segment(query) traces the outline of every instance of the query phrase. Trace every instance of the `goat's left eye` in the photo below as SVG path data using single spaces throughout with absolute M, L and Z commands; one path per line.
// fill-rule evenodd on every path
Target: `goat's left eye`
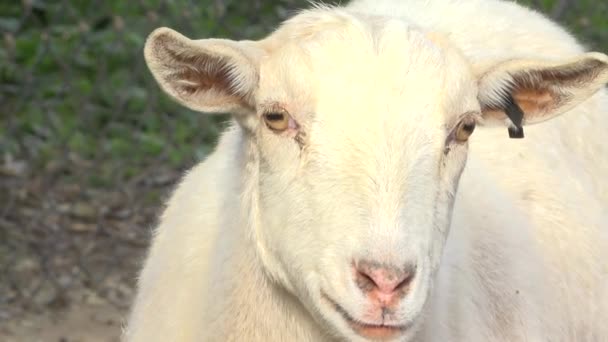
M 281 132 L 286 130 L 289 128 L 289 124 L 291 119 L 289 115 L 285 112 L 281 112 L 270 112 L 263 114 L 263 118 L 268 128 L 276 132 Z
M 458 142 L 462 143 L 466 142 L 475 130 L 476 123 L 473 118 L 466 118 L 458 124 L 454 133 L 454 139 Z

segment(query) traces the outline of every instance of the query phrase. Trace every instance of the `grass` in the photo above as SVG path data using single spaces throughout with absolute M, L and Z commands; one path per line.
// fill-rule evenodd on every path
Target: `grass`
M 3 43 L 0 47 L 0 72 L 2 109 L 0 115 L 0 152 L 30 162 L 30 169 L 42 169 L 53 161 L 90 161 L 99 164 L 98 172 L 87 179 L 92 186 L 107 186 L 117 179 L 130 178 L 152 164 L 160 163 L 175 168 L 190 164 L 206 155 L 215 141 L 225 117 L 194 113 L 177 105 L 160 92 L 145 66 L 141 51 L 146 37 L 155 27 L 168 26 L 192 36 L 210 36 L 255 39 L 265 34 L 294 7 L 303 3 L 292 1 L 260 1 L 244 4 L 240 1 L 220 1 L 196 4 L 190 1 L 154 1 L 138 2 L 114 1 L 56 1 L 4 2 L 0 5 L 0 28 L 3 32 Z

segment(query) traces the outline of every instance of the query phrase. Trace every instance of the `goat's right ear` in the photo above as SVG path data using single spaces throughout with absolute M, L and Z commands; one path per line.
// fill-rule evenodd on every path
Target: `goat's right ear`
M 220 39 L 191 40 L 177 32 L 167 28 L 159 28 L 152 32 L 146 41 L 144 52 L 146 62 L 153 75 L 164 91 L 185 106 L 196 111 L 218 113 L 243 113 L 252 111 L 255 107 L 254 93 L 258 86 L 259 74 L 258 61 L 263 51 L 252 42 L 242 42 Z

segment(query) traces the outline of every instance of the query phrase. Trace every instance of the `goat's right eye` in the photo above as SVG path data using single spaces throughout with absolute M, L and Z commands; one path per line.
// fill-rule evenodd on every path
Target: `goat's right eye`
M 279 132 L 285 131 L 289 128 L 289 124 L 291 119 L 289 115 L 285 112 L 270 112 L 263 114 L 263 118 L 268 128 L 274 131 Z
M 474 119 L 470 118 L 467 118 L 459 123 L 456 128 L 455 135 L 455 140 L 458 142 L 463 143 L 467 141 L 468 139 L 472 134 L 475 129 L 476 124 Z

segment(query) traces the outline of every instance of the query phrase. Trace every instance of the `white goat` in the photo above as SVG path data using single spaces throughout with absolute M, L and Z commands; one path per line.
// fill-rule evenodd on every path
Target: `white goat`
M 236 123 L 223 135 L 216 151 L 187 175 L 170 200 L 158 227 L 144 268 L 125 337 L 129 341 L 321 341 L 334 340 L 459 341 L 608 341 L 608 96 L 603 86 L 608 80 L 608 57 L 600 53 L 587 53 L 572 36 L 541 15 L 511 2 L 492 0 L 359 0 L 340 8 L 317 7 L 299 14 L 261 41 L 191 40 L 165 27 L 152 32 L 144 51 L 148 66 L 163 89 L 182 104 L 200 112 L 233 112 Z

